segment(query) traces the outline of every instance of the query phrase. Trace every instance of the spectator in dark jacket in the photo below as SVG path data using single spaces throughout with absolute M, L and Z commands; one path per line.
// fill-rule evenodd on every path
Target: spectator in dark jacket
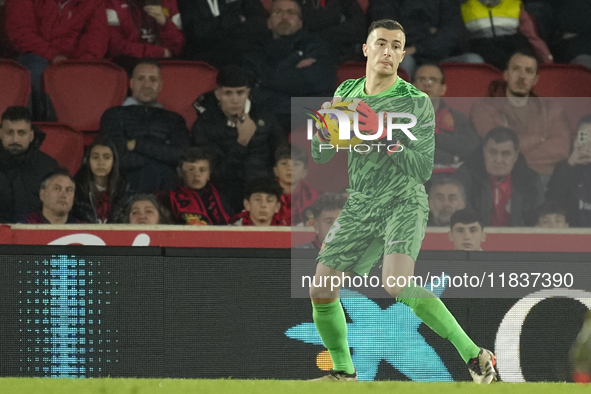
M 562 0 L 558 2 L 557 23 L 557 39 L 552 49 L 556 56 L 558 62 L 567 63 L 567 62 L 581 64 L 591 69 L 591 2 L 587 0 Z
M 245 183 L 250 180 L 271 174 L 274 150 L 282 140 L 281 131 L 274 117 L 250 101 L 249 96 L 250 91 L 248 78 L 242 69 L 236 66 L 228 66 L 220 71 L 217 80 L 217 89 L 199 98 L 195 105 L 199 114 L 192 130 L 193 145 L 208 146 L 216 156 L 216 164 L 212 179 L 219 188 L 220 193 L 228 202 L 227 211 L 231 216 L 242 210 Z
M 181 15 L 183 28 L 186 38 L 185 57 L 192 60 L 200 60 L 208 62 L 218 68 L 231 64 L 240 65 L 246 52 L 252 48 L 258 38 L 266 33 L 266 25 L 265 21 L 267 13 L 259 0 L 236 0 L 232 1 L 216 0 L 178 0 L 178 4 Z
M 52 158 L 39 150 L 46 135 L 31 124 L 31 115 L 27 108 L 21 107 L 9 107 L 2 115 L 0 133 L 2 144 L 0 148 L 0 223 L 14 223 L 28 213 L 41 208 L 39 197 L 39 190 L 42 179 L 49 173 L 57 167 L 57 162 Z
M 110 33 L 109 54 L 116 62 L 126 66 L 129 62 L 129 58 L 168 58 L 181 55 L 184 39 L 181 27 L 181 20 L 177 5 L 176 0 L 162 0 L 160 5 L 148 0 L 105 0 Z
M 317 34 L 323 38 L 327 43 L 333 57 L 338 63 L 348 60 L 357 60 L 363 57 L 361 46 L 365 39 L 366 27 L 366 17 L 357 0 L 299 0 L 303 14 L 304 28 L 309 32 Z
M 107 51 L 109 37 L 104 0 L 71 0 L 67 1 L 47 0 L 7 0 L 6 7 L 6 31 L 15 49 L 21 54 L 18 59 L 19 63 L 28 68 L 31 74 L 32 99 L 34 118 L 41 121 L 45 116 L 45 108 L 42 93 L 42 77 L 44 69 L 50 64 L 69 59 L 82 60 L 93 60 L 102 59 Z
M 425 64 L 417 69 L 413 84 L 420 90 L 430 96 L 436 115 L 435 140 L 435 153 L 433 174 L 449 174 L 455 172 L 458 166 L 480 146 L 480 137 L 472 128 L 469 121 L 465 115 L 449 107 L 445 101 L 441 98 L 445 93 L 447 87 L 443 71 L 437 64 Z
M 567 220 L 571 227 L 591 227 L 591 115 L 586 115 L 579 122 L 577 139 L 575 141 L 573 150 L 568 159 L 558 163 L 550 179 L 546 196 L 547 200 L 553 200 L 559 203 L 567 212 Z
M 412 76 L 417 66 L 427 62 L 439 62 L 445 60 L 449 61 L 483 63 L 482 57 L 474 54 L 464 54 L 464 48 L 467 37 L 458 0 L 371 0 L 368 12 L 369 17 L 371 21 L 387 18 L 396 20 L 401 23 L 405 30 L 406 40 L 405 48 L 406 54 L 400 66 Z
M 491 130 L 483 139 L 483 150 L 478 152 L 470 166 L 462 165 L 455 174 L 465 186 L 470 206 L 482 215 L 485 225 L 496 226 L 526 226 L 533 225 L 533 214 L 543 198 L 540 192 L 539 179 L 534 171 L 529 168 L 519 152 L 519 139 L 513 130 L 502 127 L 498 127 Z
M 82 165 L 75 176 L 76 188 L 75 201 L 73 211 L 75 217 L 89 223 L 102 223 L 113 222 L 113 216 L 116 211 L 116 207 L 123 201 L 126 190 L 126 183 L 120 171 L 120 165 L 116 147 L 111 141 L 104 137 L 98 137 L 90 144 L 84 157 Z
M 267 39 L 257 48 L 246 55 L 245 66 L 256 78 L 255 99 L 275 114 L 282 128 L 287 132 L 291 127 L 291 97 L 322 96 L 331 96 L 334 90 L 336 75 L 336 68 L 323 42 L 301 29 L 303 22 L 299 4 L 294 0 L 275 0 L 272 5 L 268 25 L 272 36 Z
M 162 88 L 162 81 L 160 67 L 156 61 L 150 60 L 143 60 L 135 67 L 130 83 L 132 96 L 126 99 L 122 106 L 110 108 L 103 114 L 100 127 L 101 134 L 109 138 L 116 145 L 121 162 L 121 166 L 132 191 L 139 193 L 155 193 L 161 191 L 168 191 L 174 188 L 177 180 L 176 169 L 176 162 L 178 155 L 183 148 L 188 145 L 188 137 L 184 119 L 179 115 L 164 108 L 157 100 L 158 95 Z

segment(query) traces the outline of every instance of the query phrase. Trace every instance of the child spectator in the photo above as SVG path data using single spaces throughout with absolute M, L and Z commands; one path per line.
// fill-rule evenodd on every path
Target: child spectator
M 282 193 L 281 187 L 275 180 L 267 178 L 260 178 L 250 182 L 246 187 L 246 195 L 243 202 L 245 210 L 234 217 L 231 222 L 235 225 L 250 226 L 273 226 L 286 225 L 288 224 L 277 216 L 281 205 L 280 201 Z
M 210 181 L 212 169 L 212 158 L 206 148 L 191 147 L 182 152 L 179 158 L 177 170 L 181 179 L 182 185 L 175 190 L 169 192 L 169 200 L 173 217 L 178 224 L 198 225 L 229 225 L 230 219 L 224 208 L 222 201 L 217 189 Z
M 322 242 L 342 210 L 346 202 L 348 197 L 342 194 L 336 193 L 325 193 L 318 198 L 311 208 L 312 213 L 314 218 L 313 223 L 314 228 L 317 234 L 315 238 L 310 242 L 295 246 L 296 249 L 315 249 L 319 251 L 321 248 Z
M 475 211 L 468 209 L 462 209 L 455 212 L 450 219 L 450 230 L 448 234 L 450 240 L 454 245 L 454 250 L 475 251 L 482 251 L 481 243 L 485 241 L 486 237 L 484 230 L 484 223 L 480 215 Z
M 89 223 L 103 223 L 112 222 L 116 206 L 123 201 L 126 190 L 126 183 L 119 167 L 119 158 L 114 144 L 107 137 L 99 137 L 92 142 L 85 155 L 82 165 L 75 176 L 76 190 L 73 212 L 75 217 Z
M 275 153 L 275 163 L 274 171 L 279 183 L 283 190 L 281 198 L 281 206 L 278 216 L 289 225 L 297 225 L 301 223 L 307 225 L 311 224 L 305 213 L 307 209 L 311 207 L 318 197 L 319 193 L 312 187 L 303 181 L 307 174 L 307 170 L 308 156 L 304 149 L 297 145 L 286 144 L 279 147 Z
M 181 28 L 181 18 L 177 6 L 176 0 L 105 0 L 110 33 L 109 54 L 116 60 L 128 61 L 134 58 L 170 58 L 181 54 L 184 38 Z
M 557 202 L 553 201 L 547 201 L 542 205 L 538 208 L 537 221 L 536 227 L 547 228 L 561 229 L 565 228 L 569 228 L 569 224 L 566 217 L 567 215 L 566 210 L 560 206 Z
M 129 198 L 121 212 L 119 223 L 136 224 L 146 224 L 150 225 L 165 224 L 170 224 L 171 222 L 169 212 L 158 201 L 155 196 L 148 194 L 137 194 Z

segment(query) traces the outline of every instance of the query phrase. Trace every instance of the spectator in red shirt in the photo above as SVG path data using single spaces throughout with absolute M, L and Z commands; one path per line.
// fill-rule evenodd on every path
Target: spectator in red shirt
M 110 33 L 109 54 L 116 62 L 126 66 L 131 58 L 169 58 L 179 56 L 182 50 L 184 39 L 179 12 L 177 6 L 176 0 L 105 0 Z
M 455 174 L 461 180 L 465 187 L 471 207 L 483 216 L 484 224 L 488 226 L 524 226 L 533 225 L 532 218 L 536 208 L 543 200 L 543 196 L 540 191 L 539 178 L 533 170 L 528 167 L 523 157 L 519 152 L 519 139 L 513 130 L 503 127 L 496 127 L 486 134 L 483 139 L 483 148 L 468 166 L 464 163 Z
M 44 69 L 50 64 L 69 59 L 82 60 L 94 60 L 101 59 L 106 55 L 108 44 L 108 28 L 106 16 L 106 11 L 103 0 L 6 0 L 6 32 L 14 48 L 21 54 L 18 58 L 19 63 L 28 68 L 31 73 L 32 99 L 34 118 L 41 121 L 46 117 L 42 94 L 42 77 Z
M 112 222 L 117 205 L 123 201 L 127 187 L 123 176 L 120 171 L 118 154 L 114 145 L 107 137 L 97 137 L 88 148 L 80 168 L 75 176 L 76 190 L 74 206 L 73 210 L 75 217 L 89 223 L 103 223 Z
M 159 202 L 154 195 L 146 194 L 136 194 L 130 198 L 120 212 L 119 219 L 119 223 L 150 225 L 167 224 L 171 223 L 170 215 L 166 208 L 161 204 Z
M 280 199 L 282 194 L 281 186 L 274 179 L 268 178 L 260 178 L 252 181 L 246 186 L 246 195 L 244 201 L 244 206 L 245 210 L 234 217 L 231 222 L 235 225 L 250 226 L 272 226 L 287 225 L 287 223 L 277 216 L 281 205 Z
M 72 216 L 71 213 L 74 201 L 75 189 L 75 184 L 73 179 L 67 169 L 60 167 L 47 175 L 40 185 L 39 197 L 42 203 L 42 208 L 40 212 L 35 212 L 28 215 L 22 223 L 31 224 L 62 224 L 83 223 Z
M 217 189 L 210 181 L 212 169 L 212 159 L 207 148 L 190 147 L 180 154 L 177 170 L 183 184 L 175 190 L 169 192 L 167 201 L 170 205 L 173 216 L 177 223 L 191 225 L 229 225 L 230 219 L 224 208 L 222 200 Z
M 303 181 L 307 174 L 308 155 L 304 149 L 296 145 L 287 144 L 279 147 L 275 154 L 276 166 L 275 164 L 274 171 L 279 183 L 283 190 L 281 198 L 281 209 L 277 215 L 289 225 L 297 225 L 301 223 L 305 225 L 310 225 L 306 212 L 314 203 L 318 197 L 319 193 L 311 186 Z

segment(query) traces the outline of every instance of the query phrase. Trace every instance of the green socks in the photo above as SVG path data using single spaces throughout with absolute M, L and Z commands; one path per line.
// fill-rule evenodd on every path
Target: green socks
M 412 285 L 403 289 L 396 300 L 410 307 L 413 312 L 418 317 L 437 334 L 444 338 L 448 339 L 456 348 L 460 354 L 463 360 L 467 363 L 469 359 L 477 356 L 480 350 L 466 334 L 440 299 L 436 297 L 433 293 L 419 286 L 414 287 L 414 282 Z
M 336 371 L 344 371 L 347 373 L 353 373 L 355 372 L 347 340 L 347 329 L 346 320 L 343 308 L 339 298 L 335 302 L 328 304 L 316 304 L 312 303 L 313 309 L 313 319 L 322 340 L 325 346 L 329 351 L 333 362 L 333 369 Z

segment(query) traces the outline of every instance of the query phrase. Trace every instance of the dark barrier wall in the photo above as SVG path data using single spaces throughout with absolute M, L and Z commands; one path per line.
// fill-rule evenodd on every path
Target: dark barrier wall
M 0 249 L 0 376 L 8 376 L 242 378 L 305 379 L 322 375 L 319 366 L 326 367 L 326 354 L 312 323 L 310 300 L 290 298 L 290 250 L 177 249 L 114 247 L 31 247 L 7 246 Z M 497 352 L 502 379 L 509 381 L 569 380 L 568 350 L 582 324 L 586 308 L 581 300 L 550 296 L 533 301 L 524 299 L 444 299 L 445 303 L 476 343 Z M 386 298 L 371 299 L 362 296 L 343 299 L 349 325 L 349 338 L 357 368 L 363 380 L 388 379 L 426 381 L 469 380 L 469 375 L 455 348 L 418 321 L 406 306 Z M 498 259 L 518 262 L 525 254 L 489 253 L 491 266 Z M 552 255 L 556 262 L 563 258 L 573 261 L 572 254 Z M 589 262 L 589 255 L 578 255 L 577 260 Z M 437 259 L 446 260 L 446 252 L 437 252 Z M 469 255 L 450 254 L 455 260 Z

